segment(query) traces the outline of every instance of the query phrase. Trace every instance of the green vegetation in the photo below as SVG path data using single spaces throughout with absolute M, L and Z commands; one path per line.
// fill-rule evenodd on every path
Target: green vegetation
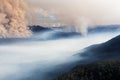
M 62 75 L 56 79 L 54 80 L 120 80 L 120 60 L 111 60 L 107 61 L 101 61 L 92 63 L 90 64 L 80 66 L 82 65 L 80 65 L 74 68 L 69 72 L 64 74 L 65 75 Z

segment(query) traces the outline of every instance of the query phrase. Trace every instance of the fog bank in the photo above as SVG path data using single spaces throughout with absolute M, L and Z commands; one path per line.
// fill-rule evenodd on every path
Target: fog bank
M 102 34 L 94 34 L 86 37 L 80 38 L 62 39 L 58 40 L 38 41 L 31 41 L 15 43 L 8 45 L 0 45 L 0 79 L 3 80 L 22 80 L 31 79 L 31 78 L 35 80 L 46 80 L 50 74 L 48 72 L 57 68 L 56 66 L 62 67 L 60 66 L 65 65 L 68 63 L 71 63 L 76 61 L 79 60 L 84 60 L 84 58 L 82 57 L 76 57 L 72 55 L 74 55 L 81 51 L 83 49 L 89 46 L 94 44 L 98 44 L 106 41 L 118 35 L 120 33 L 104 33 Z M 35 78 L 37 77 L 38 79 Z M 37 69 L 37 73 L 36 71 Z M 49 33 L 48 34 L 49 36 Z M 64 71 L 64 68 L 63 69 Z M 46 75 L 47 74 L 49 75 Z

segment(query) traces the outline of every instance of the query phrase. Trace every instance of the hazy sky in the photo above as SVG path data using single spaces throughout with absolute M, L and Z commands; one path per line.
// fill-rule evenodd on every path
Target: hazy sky
M 89 23 L 87 24 L 94 25 L 104 25 L 108 24 L 106 25 L 113 24 L 120 24 L 120 0 L 27 0 L 32 7 L 37 10 L 41 9 L 45 10 L 43 11 L 43 15 L 45 13 L 49 14 L 53 14 L 57 15 L 60 20 L 66 22 L 66 24 L 76 24 L 79 20 L 83 22 L 85 21 Z

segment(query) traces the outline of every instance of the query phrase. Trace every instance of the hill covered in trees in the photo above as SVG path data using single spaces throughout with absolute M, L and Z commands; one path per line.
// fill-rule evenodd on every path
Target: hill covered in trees
M 93 45 L 89 47 L 86 48 L 86 51 L 85 51 L 81 53 L 77 54 L 77 56 L 80 55 L 78 56 L 86 57 L 87 59 L 86 61 L 89 63 L 85 64 L 82 64 L 78 63 L 78 66 L 77 66 L 67 73 L 66 73 L 62 75 L 56 79 L 54 80 L 120 80 L 120 35 L 106 42 L 101 44 Z M 88 61 L 92 61 L 90 62 Z
M 56 79 L 53 80 L 120 80 L 120 60 L 109 60 L 107 61 L 103 61 L 95 62 L 91 64 L 81 65 L 79 65 L 72 69 L 71 71 L 60 76 Z

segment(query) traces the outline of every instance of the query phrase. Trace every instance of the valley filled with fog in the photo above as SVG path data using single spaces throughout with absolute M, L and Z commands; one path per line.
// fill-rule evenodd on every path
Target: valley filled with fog
M 47 39 L 47 36 L 50 35 L 56 34 L 57 33 L 53 33 L 45 32 L 45 35 L 40 34 L 39 33 L 40 37 L 37 35 L 39 37 L 35 38 L 37 37 L 29 38 L 32 40 L 24 41 L 25 40 L 18 42 L 16 41 L 14 44 L 14 40 L 13 38 L 13 43 L 11 44 L 8 43 L 0 45 L 0 79 L 3 80 L 45 80 L 50 79 L 50 74 L 51 76 L 54 71 L 57 73 L 60 71 L 61 68 L 61 73 L 63 73 L 62 70 L 65 71 L 66 71 L 65 67 L 67 67 L 68 65 L 66 64 L 76 63 L 74 62 L 85 60 L 84 57 L 80 56 L 73 56 L 81 52 L 83 52 L 83 49 L 87 47 L 95 44 L 99 44 L 107 41 L 119 35 L 119 31 L 117 32 L 105 32 L 93 34 L 83 37 L 78 37 L 80 36 L 73 37 L 49 40 L 39 40 L 39 38 L 42 38 Z M 69 65 L 69 66 L 68 70 L 70 67 L 71 69 L 73 65 Z M 60 70 L 59 68 L 60 66 Z M 57 70 L 58 68 L 58 72 Z M 75 67 L 75 64 L 74 65 Z

